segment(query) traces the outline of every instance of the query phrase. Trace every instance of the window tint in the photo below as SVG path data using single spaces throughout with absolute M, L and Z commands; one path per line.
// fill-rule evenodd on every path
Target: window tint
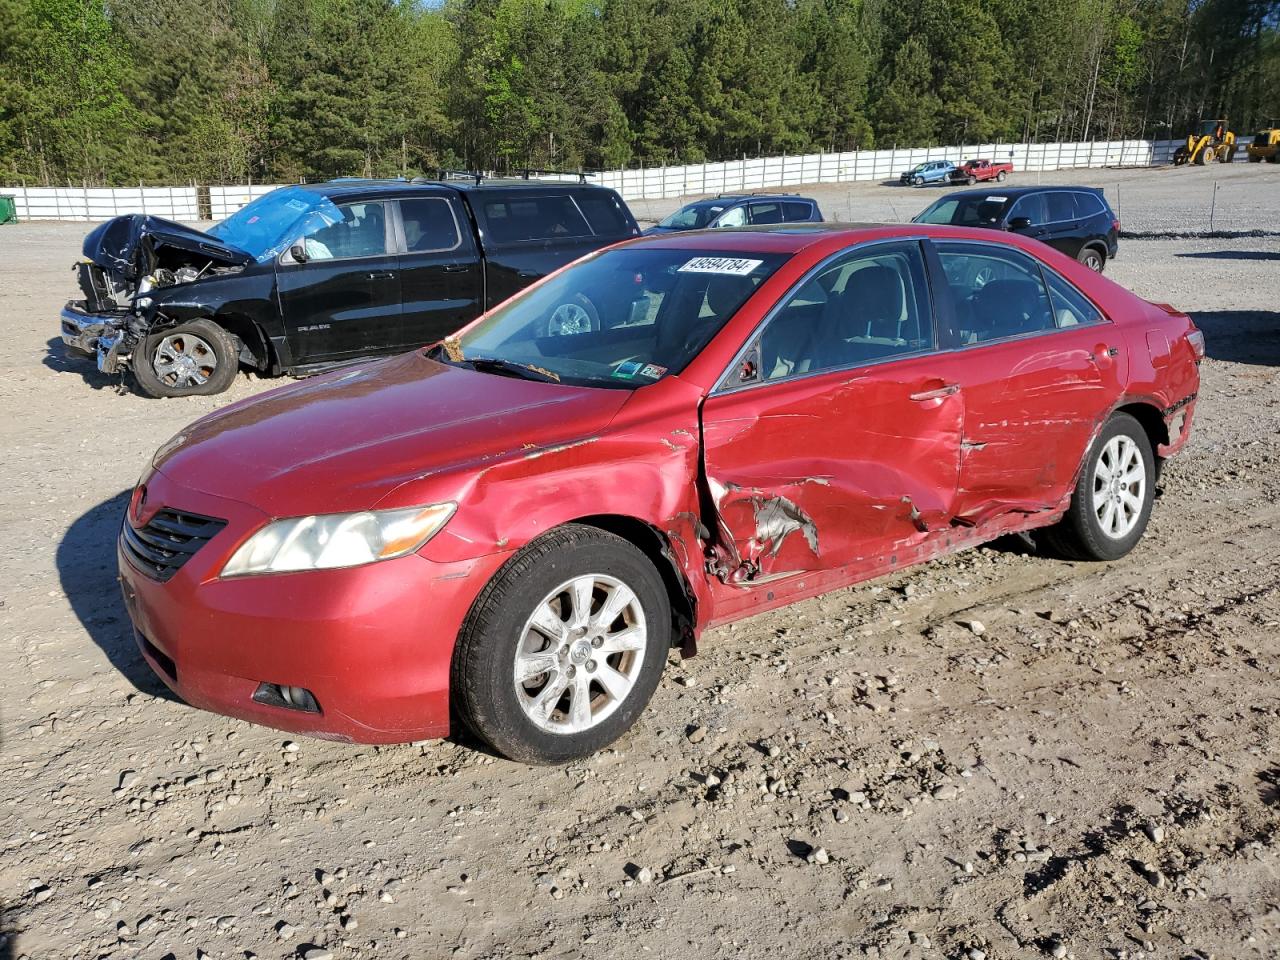
M 729 210 L 713 225 L 718 228 L 731 227 L 736 227 L 745 225 L 747 221 L 747 214 L 745 206 L 740 206 Z
M 797 222 L 809 220 L 812 214 L 812 207 L 809 203 L 797 201 L 787 201 L 782 204 L 784 212 L 784 220 L 791 222 Z
M 750 205 L 750 219 L 753 224 L 774 224 L 783 222 L 781 203 L 775 202 L 769 203 L 754 203 Z
M 590 190 L 578 194 L 575 199 L 578 206 L 586 218 L 595 235 L 610 236 L 626 236 L 631 234 L 632 227 L 621 207 L 618 198 L 611 193 L 603 190 Z
M 916 217 L 913 222 L 950 225 L 991 227 L 998 222 L 1007 202 L 1007 197 L 999 195 L 985 197 L 941 198 Z
M 341 259 L 381 255 L 387 253 L 386 234 L 386 213 L 384 204 L 377 202 L 348 203 L 337 206 L 342 219 L 311 234 L 303 241 L 309 260 Z
M 1059 222 L 1077 219 L 1078 215 L 1074 200 L 1075 194 L 1069 192 L 1059 191 L 1047 194 L 1047 200 L 1048 222 Z
M 461 242 L 461 237 L 451 204 L 445 198 L 413 198 L 399 201 L 405 237 L 405 247 L 408 252 L 435 252 L 454 250 Z
M 1017 200 L 1010 212 L 1009 219 L 1024 217 L 1028 218 L 1033 226 L 1048 222 L 1046 195 L 1042 193 L 1034 193 L 1023 196 Z
M 484 215 L 493 241 L 501 243 L 591 236 L 591 230 L 572 198 L 566 195 L 539 195 L 539 196 L 504 199 L 488 199 L 483 203 Z
M 764 380 L 879 361 L 933 349 L 935 340 L 920 246 L 914 242 L 881 245 L 847 254 L 818 273 L 790 295 L 760 337 L 760 375 Z
M 1058 275 L 1046 269 L 1042 271 L 1047 282 L 1057 327 L 1063 328 L 1104 322 L 1099 310 L 1075 288 Z
M 1020 253 L 987 245 L 940 243 L 937 248 L 954 301 L 961 342 L 967 344 L 987 342 L 1055 328 L 1057 324 L 1046 293 L 1039 266 L 1034 260 Z
M 1097 194 L 1078 192 L 1074 194 L 1079 217 L 1091 217 L 1108 211 L 1104 207 L 1103 201 Z

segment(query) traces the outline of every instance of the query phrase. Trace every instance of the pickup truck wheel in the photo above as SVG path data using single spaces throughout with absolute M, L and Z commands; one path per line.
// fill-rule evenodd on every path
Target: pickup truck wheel
M 1084 560 L 1115 560 L 1127 554 L 1141 538 L 1148 521 L 1154 497 L 1155 457 L 1145 429 L 1130 415 L 1118 412 L 1105 425 L 1091 448 L 1078 478 L 1068 512 L 1058 524 L 1046 531 L 1049 546 L 1066 558 Z
M 1078 261 L 1100 275 L 1104 270 L 1106 256 L 1095 247 L 1084 247 L 1077 256 Z
M 671 643 L 671 610 L 662 577 L 641 550 L 615 534 L 570 523 L 538 538 L 508 561 L 479 595 L 459 634 L 453 657 L 451 686 L 455 708 L 468 728 L 502 755 L 528 763 L 555 764 L 585 757 L 603 748 L 630 728 L 648 703 L 660 679 Z
M 585 296 L 578 294 L 571 299 L 557 306 L 551 313 L 548 319 L 547 336 L 566 335 L 598 331 L 600 327 L 599 315 L 593 303 Z
M 238 348 L 235 338 L 221 326 L 207 319 L 198 319 L 156 331 L 144 338 L 135 351 L 132 365 L 137 382 L 143 393 L 156 398 L 166 398 L 217 394 L 226 390 L 232 383 L 238 370 Z
M 1006 171 L 1001 170 L 997 172 L 996 179 L 999 182 L 1003 182 L 1007 177 Z

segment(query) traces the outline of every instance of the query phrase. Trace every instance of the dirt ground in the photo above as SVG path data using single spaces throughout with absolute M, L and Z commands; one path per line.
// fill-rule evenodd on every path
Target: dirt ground
M 160 402 L 125 393 L 57 343 L 57 309 L 71 293 L 82 224 L 0 226 L 0 324 L 8 348 L 0 354 L 0 721 L 0 958 L 604 958 L 653 956 L 679 958 L 1263 958 L 1280 956 L 1280 543 L 1280 237 L 1127 240 L 1109 275 L 1142 295 L 1190 310 L 1209 342 L 1198 418 L 1189 448 L 1168 465 L 1148 535 L 1130 557 L 1112 564 L 1066 563 L 1002 542 L 706 634 L 697 659 L 672 661 L 654 702 L 633 732 L 598 757 L 560 769 L 520 767 L 451 741 L 375 749 L 302 739 L 193 710 L 165 694 L 134 651 L 114 576 L 114 540 L 128 490 L 155 448 L 196 416 L 273 384 L 243 376 L 224 397 Z M 1124 218 L 1131 229 L 1204 228 L 1200 214 L 1178 220 L 1175 172 L 1153 173 L 1156 191 L 1124 171 Z M 840 214 L 888 220 L 890 199 L 906 217 L 933 198 L 920 192 L 857 184 Z M 1235 165 L 1230 188 L 1277 230 L 1280 176 L 1272 169 Z

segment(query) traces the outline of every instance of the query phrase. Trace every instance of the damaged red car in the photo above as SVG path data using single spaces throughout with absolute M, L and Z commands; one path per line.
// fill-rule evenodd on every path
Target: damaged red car
M 594 752 L 629 729 L 652 696 L 673 646 L 690 655 L 703 630 L 1014 532 L 1032 530 L 1066 557 L 1107 560 L 1127 554 L 1145 530 L 1162 462 L 1186 443 L 1195 405 L 1203 337 L 1184 313 L 1145 301 L 1035 240 L 951 227 L 806 225 L 759 232 L 718 231 L 644 238 L 600 251 L 548 277 L 436 346 L 278 389 L 204 417 L 161 447 L 134 493 L 118 543 L 125 597 L 145 659 L 190 704 L 290 731 L 346 741 L 399 742 L 446 735 L 459 721 L 503 755 L 531 762 L 559 762 Z M 575 304 L 580 323 L 556 322 L 566 303 Z

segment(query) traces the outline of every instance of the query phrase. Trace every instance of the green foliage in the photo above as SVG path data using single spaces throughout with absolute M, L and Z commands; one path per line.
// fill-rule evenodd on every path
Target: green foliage
M 1273 0 L 703 0 L 202 0 L 0 0 L 0 181 L 111 184 L 313 179 L 339 175 L 410 176 L 445 166 L 508 170 L 525 167 L 567 169 L 716 160 L 751 155 L 942 143 L 1180 136 L 1199 117 L 1226 116 L 1242 134 L 1280 119 L 1280 15 Z

